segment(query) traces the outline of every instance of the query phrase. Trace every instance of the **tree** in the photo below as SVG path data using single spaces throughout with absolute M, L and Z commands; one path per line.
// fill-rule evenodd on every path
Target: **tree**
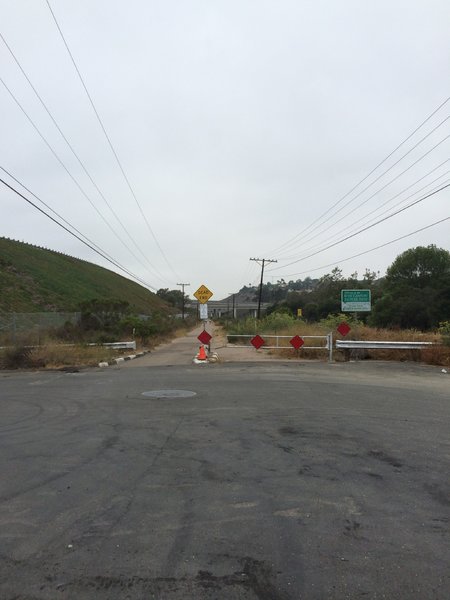
M 298 308 L 303 308 L 304 304 L 303 295 L 299 292 L 294 291 L 287 294 L 286 301 L 287 306 L 294 315 L 296 315 Z
M 308 321 L 314 322 L 319 320 L 319 308 L 317 304 L 318 303 L 310 302 L 305 305 L 305 306 L 303 310 L 303 317 Z
M 319 283 L 319 287 L 328 286 L 334 283 L 341 283 L 344 279 L 342 273 L 342 269 L 335 267 L 330 273 L 326 274 L 320 278 Z
M 183 294 L 181 290 L 170 290 L 167 288 L 162 288 L 157 291 L 157 296 L 165 301 L 172 306 L 176 307 L 177 309 L 181 310 L 183 306 Z M 184 295 L 185 302 L 189 301 L 188 300 L 188 295 Z
M 399 255 L 387 271 L 386 282 L 389 287 L 396 287 L 404 284 L 409 287 L 422 288 L 430 286 L 434 288 L 438 287 L 444 280 L 450 276 L 450 253 L 446 250 L 438 248 L 434 245 L 430 245 L 426 247 L 420 246 L 406 251 Z
M 363 282 L 369 284 L 369 285 L 376 281 L 377 277 L 379 277 L 379 271 L 377 272 L 369 270 L 371 269 L 366 268 L 363 277 Z
M 380 326 L 410 328 L 425 330 L 437 327 L 440 321 L 444 321 L 450 318 L 450 253 L 446 250 L 430 245 L 426 247 L 420 246 L 406 251 L 399 255 L 388 269 L 381 298 L 375 303 L 370 320 L 373 325 Z

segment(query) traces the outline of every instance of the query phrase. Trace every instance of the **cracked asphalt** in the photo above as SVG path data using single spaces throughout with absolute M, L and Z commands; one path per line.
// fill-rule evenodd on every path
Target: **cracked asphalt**
M 173 364 L 156 353 L 117 368 L 85 370 L 78 373 L 38 372 L 0 374 L 0 599 L 5 600 L 182 600 L 416 599 L 443 600 L 450 598 L 449 560 L 450 474 L 450 379 L 437 368 L 414 364 L 295 362 L 227 362 L 196 367 L 191 362 L 195 341 L 191 335 L 170 346 L 182 348 Z M 165 397 L 164 390 L 192 391 L 196 395 Z M 162 390 L 156 397 L 143 396 L 143 392 Z

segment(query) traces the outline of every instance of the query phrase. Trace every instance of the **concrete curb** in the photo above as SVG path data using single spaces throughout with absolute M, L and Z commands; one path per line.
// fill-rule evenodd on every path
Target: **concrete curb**
M 214 363 L 220 362 L 220 358 L 217 352 L 212 352 L 208 358 L 209 358 L 209 362 Z
M 135 354 L 122 357 L 106 362 L 106 361 L 98 363 L 98 367 L 103 368 L 110 366 L 114 366 L 119 365 L 123 362 L 139 358 L 151 352 L 152 351 L 148 350 L 146 351 L 142 351 Z

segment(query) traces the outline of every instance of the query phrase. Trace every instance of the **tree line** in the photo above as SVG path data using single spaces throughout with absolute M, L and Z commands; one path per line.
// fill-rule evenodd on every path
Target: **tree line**
M 342 289 L 371 289 L 372 309 L 370 313 L 358 313 L 358 318 L 371 326 L 392 328 L 430 330 L 438 327 L 440 323 L 450 321 L 450 253 L 444 249 L 430 245 L 412 248 L 399 255 L 389 267 L 384 277 L 368 268 L 360 278 L 356 272 L 346 278 L 339 267 L 335 267 L 331 272 L 318 279 L 308 277 L 303 280 L 285 282 L 281 279 L 276 283 L 267 283 L 263 285 L 262 300 L 271 304 L 267 312 L 287 312 L 297 315 L 297 310 L 302 308 L 302 315 L 305 320 L 313 322 L 341 312 L 341 298 L 340 293 Z M 259 287 L 245 286 L 238 292 L 257 299 Z

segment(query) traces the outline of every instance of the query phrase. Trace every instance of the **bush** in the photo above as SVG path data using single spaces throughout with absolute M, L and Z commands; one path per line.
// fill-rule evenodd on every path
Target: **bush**
M 444 342 L 444 345 L 436 345 L 429 347 L 425 348 L 420 351 L 421 359 L 424 363 L 435 365 L 450 366 L 450 337 L 449 339 L 449 343 Z
M 119 341 L 125 337 L 131 337 L 140 340 L 145 344 L 150 338 L 163 336 L 169 334 L 175 329 L 181 326 L 189 326 L 193 324 L 192 320 L 187 319 L 183 323 L 164 313 L 154 312 L 151 317 L 144 319 L 136 315 L 116 313 L 110 311 L 97 314 L 85 312 L 79 324 L 73 324 L 69 322 L 51 332 L 56 339 L 68 342 L 85 343 L 107 343 Z
M 298 324 L 298 320 L 295 317 L 288 313 L 282 312 L 274 312 L 259 320 L 249 317 L 243 320 L 229 322 L 228 333 L 230 335 L 249 335 L 257 333 L 278 333 L 283 330 L 288 329 Z
M 303 316 L 307 321 L 311 322 L 315 322 L 319 320 L 319 308 L 318 304 L 313 302 L 308 302 L 305 306 L 303 310 Z
M 439 326 L 438 331 L 440 334 L 442 339 L 442 343 L 446 346 L 450 346 L 450 321 L 446 321 L 439 323 Z
M 229 335 L 247 335 L 256 333 L 256 328 L 257 320 L 251 317 L 247 317 L 246 319 L 239 320 L 235 320 L 227 322 L 228 328 L 227 330 Z
M 4 350 L 1 362 L 4 369 L 17 369 L 38 367 L 45 366 L 40 360 L 38 364 L 33 358 L 31 348 L 20 346 L 22 347 L 15 347 L 6 349 Z
M 55 329 L 50 329 L 49 332 L 50 336 L 56 339 L 68 342 L 78 341 L 82 341 L 82 330 L 79 324 L 73 323 L 67 320 L 63 325 Z
M 117 342 L 117 336 L 109 333 L 102 332 L 90 339 L 94 339 L 92 343 L 101 344 L 105 344 Z
M 259 326 L 259 330 L 264 333 L 276 333 L 282 330 L 289 328 L 297 322 L 296 318 L 295 318 L 289 313 L 283 313 L 275 312 L 260 320 Z
M 136 337 L 141 339 L 142 343 L 147 343 L 148 339 L 158 333 L 158 326 L 150 320 L 144 321 L 134 316 L 130 316 L 120 322 L 120 329 L 124 335 Z
M 364 323 L 356 318 L 351 314 L 340 313 L 338 314 L 330 314 L 325 318 L 321 319 L 319 322 L 319 326 L 328 331 L 332 330 L 336 330 L 339 324 L 343 322 L 347 323 L 352 329 L 364 326 Z

